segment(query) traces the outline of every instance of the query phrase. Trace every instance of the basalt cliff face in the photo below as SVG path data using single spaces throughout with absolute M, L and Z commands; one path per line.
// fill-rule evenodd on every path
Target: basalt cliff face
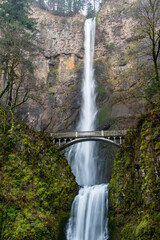
M 45 132 L 74 130 L 79 117 L 79 113 L 81 101 L 81 82 L 83 75 L 84 37 L 84 27 L 85 17 L 79 14 L 73 17 L 61 17 L 55 16 L 44 10 L 34 6 L 32 16 L 37 19 L 39 32 L 37 37 L 42 50 L 38 52 L 34 63 L 34 67 L 36 82 L 36 90 L 33 94 L 34 98 L 17 109 L 17 115 L 37 130 Z M 109 128 L 113 129 L 127 128 L 131 126 L 135 123 L 137 115 L 141 114 L 144 110 L 144 100 L 140 97 L 135 99 L 135 88 L 137 93 L 140 92 L 139 88 L 143 74 L 140 68 L 140 59 L 138 54 L 144 47 L 140 45 L 139 41 L 135 33 L 135 28 L 137 23 L 134 18 L 133 9 L 135 1 L 131 0 L 127 2 L 122 0 L 117 1 L 108 1 L 104 4 L 97 17 L 95 53 L 95 75 L 97 82 L 97 104 L 99 109 L 97 125 L 101 128 Z
M 133 0 L 128 1 L 118 0 L 116 1 L 107 1 L 103 6 L 98 15 L 97 22 L 96 48 L 95 55 L 95 68 L 96 78 L 98 82 L 98 102 L 100 111 L 99 112 L 99 123 L 100 127 L 123 128 L 129 127 L 135 124 L 136 119 L 139 114 L 143 113 L 144 109 L 144 100 L 142 97 L 142 88 L 139 87 L 142 85 L 143 74 L 145 74 L 145 70 L 142 66 L 145 57 L 141 56 L 145 47 L 141 39 L 139 39 L 137 28 L 137 21 L 135 17 L 135 5 L 137 1 Z
M 74 122 L 77 117 L 80 103 L 80 93 L 79 88 L 83 63 L 83 28 L 85 17 L 80 15 L 70 18 L 60 17 L 54 16 L 47 11 L 39 9 L 40 8 L 34 6 L 32 16 L 37 19 L 38 25 L 37 25 L 39 32 L 37 36 L 41 49 L 38 53 L 34 61 L 34 72 L 36 80 L 36 91 L 33 92 L 34 99 L 23 105 L 17 112 L 21 119 L 26 121 L 37 130 L 46 131 L 55 131 L 64 128 L 70 128 L 74 126 Z

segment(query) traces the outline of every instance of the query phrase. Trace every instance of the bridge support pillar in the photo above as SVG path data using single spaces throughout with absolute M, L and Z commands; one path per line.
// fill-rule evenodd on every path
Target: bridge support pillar
M 104 131 L 102 129 L 101 134 L 103 137 L 104 135 Z

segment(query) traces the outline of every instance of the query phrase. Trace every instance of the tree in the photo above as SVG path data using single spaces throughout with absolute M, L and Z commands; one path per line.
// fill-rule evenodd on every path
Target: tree
M 46 4 L 44 0 L 37 0 L 37 1 L 39 5 L 42 9 L 46 9 Z
M 142 35 L 148 39 L 148 43 L 150 50 L 154 67 L 154 82 L 152 81 L 155 87 L 155 89 L 158 89 L 159 95 L 160 97 L 160 84 L 159 69 L 158 64 L 160 48 L 160 1 L 158 0 L 140 0 L 139 3 L 137 10 L 137 15 L 139 22 L 140 27 L 141 25 L 141 31 Z
M 78 13 L 83 10 L 85 5 L 85 1 L 81 0 L 74 0 L 73 3 L 73 12 L 74 14 Z
M 73 15 L 78 13 L 82 13 L 83 10 L 86 9 L 88 13 L 87 16 L 94 17 L 98 8 L 99 8 L 98 5 L 100 6 L 102 4 L 98 1 L 100 0 L 35 0 L 33 1 L 38 2 L 39 6 L 43 9 L 45 9 L 52 12 L 54 15 L 63 16 L 73 16 Z
M 1 33 L 0 44 L 0 72 L 3 79 L 3 88 L 0 94 L 0 99 L 4 98 L 7 105 L 12 109 L 20 105 L 28 100 L 30 88 L 30 82 L 33 78 L 33 69 L 32 65 L 31 60 L 36 49 L 36 45 L 33 43 L 35 40 L 36 29 L 35 27 L 36 23 L 35 20 L 29 17 L 30 13 L 30 6 L 31 0 L 4 0 L 0 5 L 0 23 L 1 21 L 0 29 Z M 25 90 L 22 94 L 22 87 Z
M 93 17 L 95 13 L 94 12 L 93 5 L 90 3 L 88 3 L 87 6 L 87 16 L 86 14 L 87 18 L 92 18 Z
M 80 12 L 83 10 L 87 0 L 45 0 L 47 1 L 41 0 L 35 0 L 39 5 L 42 8 L 44 8 L 52 12 L 53 12 L 53 14 L 60 16 L 71 16 Z

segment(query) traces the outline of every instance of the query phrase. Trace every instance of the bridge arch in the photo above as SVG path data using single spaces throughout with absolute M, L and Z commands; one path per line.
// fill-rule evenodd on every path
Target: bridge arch
M 77 138 L 72 140 L 68 142 L 63 145 L 62 144 L 59 148 L 59 150 L 63 150 L 69 147 L 70 146 L 71 146 L 77 143 L 89 141 L 100 141 L 108 143 L 113 145 L 117 147 L 120 147 L 120 144 L 113 140 L 108 139 L 103 137 L 87 137 L 85 138 Z

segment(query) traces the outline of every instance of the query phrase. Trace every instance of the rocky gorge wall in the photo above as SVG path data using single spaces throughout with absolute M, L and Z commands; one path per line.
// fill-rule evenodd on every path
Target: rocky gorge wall
M 137 125 L 131 130 L 128 133 L 123 144 L 114 161 L 113 174 L 110 182 L 109 203 L 109 218 L 110 240 L 128 239 L 139 240 L 144 239 L 148 240 L 153 239 L 159 239 L 160 232 L 159 227 L 160 216 L 159 212 L 160 206 L 160 193 L 159 191 L 160 175 L 160 113 L 159 108 L 156 108 L 139 118 Z
M 37 36 L 41 49 L 34 60 L 34 68 L 36 89 L 32 90 L 32 98 L 17 110 L 17 114 L 19 118 L 35 128 L 36 130 L 49 132 L 53 131 L 74 130 L 78 120 L 81 101 L 81 82 L 83 75 L 84 37 L 83 29 L 84 27 L 85 17 L 79 14 L 73 17 L 64 17 L 54 16 L 47 11 L 40 9 L 34 5 L 32 16 L 37 19 L 39 32 Z M 101 128 L 121 129 L 130 127 L 134 124 L 138 115 L 144 112 L 144 101 L 141 96 L 135 99 L 135 88 L 136 90 L 136 95 L 139 91 L 139 86 L 144 73 L 140 67 L 140 57 L 136 54 L 144 48 L 139 46 L 139 41 L 135 34 L 136 21 L 133 15 L 132 9 L 136 1 L 131 0 L 127 2 L 122 0 L 116 1 L 107 1 L 102 7 L 97 17 L 96 39 L 95 52 L 95 75 L 97 82 L 97 104 L 99 109 L 97 126 Z
M 38 131 L 54 131 L 65 128 L 67 129 L 73 126 L 78 114 L 78 110 L 80 106 L 80 92 L 79 87 L 82 76 L 83 60 L 83 29 L 85 17 L 81 15 L 77 15 L 74 17 L 62 17 L 54 16 L 47 11 L 39 9 L 39 7 L 34 6 L 32 9 L 32 17 L 37 20 L 37 27 L 39 31 L 37 37 L 38 42 L 41 49 L 38 51 L 33 63 L 34 67 L 35 83 L 36 87 L 32 90 L 31 99 L 17 110 L 17 117 L 26 122 Z
M 142 90 L 140 87 L 143 81 L 144 76 L 146 72 L 143 65 L 145 60 L 147 66 L 149 65 L 142 55 L 145 47 L 137 32 L 137 21 L 135 17 L 135 8 L 136 0 L 125 1 L 121 0 L 114 1 L 110 0 L 105 3 L 99 13 L 97 19 L 96 49 L 95 52 L 95 72 L 98 83 L 98 102 L 100 110 L 99 113 L 99 123 L 103 128 L 104 126 L 114 128 L 126 128 L 134 125 L 138 115 L 144 113 L 144 102 Z
M 52 139 L 47 137 L 46 135 L 30 129 L 29 127 L 16 121 L 12 112 L 6 109 L 0 108 L 0 190 L 0 239 L 5 240 L 14 239 L 12 240 L 29 239 L 34 240 L 38 239 L 49 240 L 62 240 L 65 233 L 65 226 L 70 215 L 71 204 L 78 190 L 78 187 L 67 160 L 62 153 L 57 150 L 52 142 Z

